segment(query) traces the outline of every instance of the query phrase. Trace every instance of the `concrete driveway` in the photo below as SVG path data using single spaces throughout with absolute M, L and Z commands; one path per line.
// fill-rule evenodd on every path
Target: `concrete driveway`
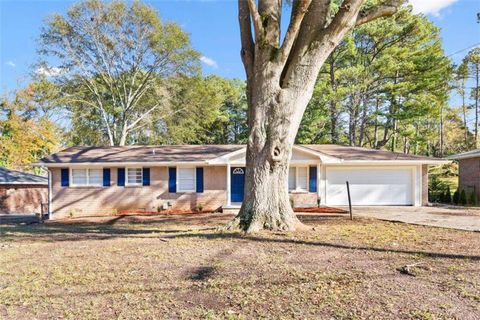
M 455 229 L 480 232 L 480 209 L 476 208 L 459 208 L 437 207 L 396 207 L 392 206 L 386 207 L 354 207 L 352 215 L 391 221 L 398 221 L 406 223 Z

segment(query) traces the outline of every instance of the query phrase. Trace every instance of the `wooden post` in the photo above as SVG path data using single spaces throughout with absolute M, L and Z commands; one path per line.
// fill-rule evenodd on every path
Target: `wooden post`
M 347 191 L 349 206 L 350 220 L 353 220 L 352 210 L 351 197 L 350 192 L 349 183 L 347 180 L 346 182 Z

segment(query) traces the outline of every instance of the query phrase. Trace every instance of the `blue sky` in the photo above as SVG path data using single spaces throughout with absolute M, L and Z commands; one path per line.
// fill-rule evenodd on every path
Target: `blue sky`
M 237 20 L 237 10 L 236 1 L 193 0 L 189 1 L 170 1 L 150 0 L 145 2 L 151 4 L 159 11 L 163 20 L 174 21 L 181 25 L 191 36 L 193 46 L 203 54 L 203 69 L 205 74 L 216 74 L 231 78 L 244 78 L 244 73 L 239 54 L 239 34 Z M 28 83 L 28 76 L 32 69 L 32 65 L 36 60 L 35 43 L 40 31 L 43 20 L 50 14 L 54 12 L 63 13 L 74 2 L 55 0 L 0 0 L 0 94 Z M 411 0 L 416 11 L 425 13 L 437 26 L 441 27 L 444 47 L 447 54 L 451 54 L 476 44 L 480 43 L 480 25 L 476 21 L 476 13 L 480 11 L 480 0 Z M 455 61 L 459 61 L 468 50 L 450 56 Z

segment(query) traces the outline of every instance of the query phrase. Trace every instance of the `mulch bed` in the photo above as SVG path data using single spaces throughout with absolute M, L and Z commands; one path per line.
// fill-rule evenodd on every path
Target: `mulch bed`
M 348 211 L 342 209 L 329 207 L 309 207 L 305 208 L 294 208 L 294 212 L 305 213 L 348 213 Z
M 118 214 L 115 215 L 117 216 L 121 216 L 138 215 L 142 216 L 161 215 L 166 215 L 164 214 L 170 215 L 175 214 L 173 215 L 180 214 L 197 214 L 212 213 L 217 212 L 219 211 L 211 210 L 204 210 L 200 211 L 196 210 L 181 210 L 167 209 L 169 210 L 165 210 L 158 212 L 140 211 L 142 210 L 136 211 L 127 211 L 123 212 L 123 211 Z
M 108 214 L 90 215 L 80 216 L 69 218 L 58 219 L 54 221 L 62 221 L 62 222 L 75 220 L 79 220 L 91 218 L 106 218 L 130 216 L 150 216 L 173 215 L 179 215 L 202 214 L 208 214 L 212 213 L 219 212 L 218 210 L 204 210 L 200 211 L 196 210 L 179 210 L 169 209 L 158 212 L 152 211 L 153 212 L 140 210 L 123 211 L 116 214 Z M 294 208 L 294 212 L 301 213 L 325 213 L 336 214 L 349 213 L 343 209 L 328 207 L 307 207 L 305 208 Z

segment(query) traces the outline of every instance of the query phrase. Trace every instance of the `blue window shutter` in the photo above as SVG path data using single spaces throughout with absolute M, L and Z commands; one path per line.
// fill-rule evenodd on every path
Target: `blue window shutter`
M 143 181 L 143 186 L 149 186 L 150 184 L 150 168 L 143 168 L 143 175 L 142 173 Z
M 176 168 L 174 167 L 169 167 L 169 183 L 168 185 L 170 194 L 171 193 L 176 193 Z
M 118 174 L 118 178 L 117 176 L 118 183 L 117 181 L 118 186 L 125 186 L 125 168 L 118 168 L 117 172 Z
M 197 167 L 196 170 L 196 191 L 197 193 L 201 193 L 204 192 L 204 179 L 203 171 L 204 173 L 203 167 Z
M 316 166 L 312 166 L 310 167 L 309 168 L 309 191 L 312 192 L 317 192 L 317 168 Z
M 69 170 L 68 168 L 65 168 L 61 169 L 61 186 L 64 187 L 68 187 L 69 185 Z
M 110 168 L 104 168 L 103 171 L 103 186 L 105 187 L 109 187 L 111 184 Z

